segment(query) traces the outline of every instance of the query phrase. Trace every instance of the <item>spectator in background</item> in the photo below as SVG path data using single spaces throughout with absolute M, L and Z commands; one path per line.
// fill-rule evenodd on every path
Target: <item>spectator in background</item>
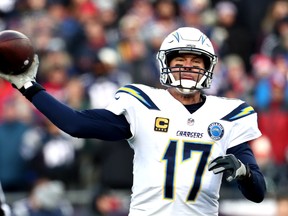
M 154 15 L 154 20 L 152 24 L 152 25 L 156 25 L 153 27 L 161 28 L 165 29 L 165 34 L 174 30 L 180 25 L 180 19 L 179 14 L 180 10 L 178 1 L 173 0 L 155 0 L 153 4 L 155 14 Z
M 79 48 L 76 53 L 75 58 L 75 62 L 74 62 L 76 69 L 77 74 L 80 75 L 87 72 L 91 69 L 93 62 L 94 55 L 102 48 L 107 46 L 107 40 L 104 27 L 100 21 L 96 17 L 88 19 L 83 23 L 82 22 L 85 40 L 79 42 Z
M 110 189 L 105 188 L 102 186 L 94 190 L 94 194 L 91 201 L 92 207 L 92 215 L 95 216 L 127 216 L 128 214 L 129 198 L 129 193 L 122 193 L 118 191 L 114 191 Z
M 98 181 L 94 181 L 94 187 L 93 194 L 91 198 L 92 210 L 97 215 L 107 215 L 127 216 L 128 214 L 130 199 L 131 190 L 133 178 L 132 174 L 133 172 L 133 158 L 134 154 L 133 151 L 127 143 L 126 141 L 110 142 L 99 141 L 99 143 L 94 143 L 94 148 L 92 152 L 89 153 L 93 155 L 94 167 L 99 167 L 99 174 Z
M 52 181 L 48 179 L 44 178 L 38 180 L 33 186 L 32 190 L 28 196 L 20 200 L 15 201 L 12 205 L 12 210 L 13 216 L 73 216 L 73 208 L 71 204 L 64 196 L 65 191 L 65 187 L 63 183 L 59 181 Z
M 84 40 L 83 29 L 80 23 L 80 20 L 77 20 L 73 13 L 72 6 L 69 5 L 70 0 L 48 0 L 47 7 L 48 16 L 50 17 L 54 24 L 53 27 L 53 34 L 56 38 L 54 39 L 55 43 L 55 47 L 50 47 L 50 50 L 59 50 L 61 47 L 71 54 L 70 59 L 74 59 L 80 44 Z M 33 1 L 39 1 L 35 0 Z
M 277 45 L 278 41 L 278 36 L 277 23 L 285 17 L 288 16 L 288 2 L 285 0 L 275 0 L 277 1 L 272 1 L 265 14 L 265 15 L 262 20 L 261 31 L 259 35 L 260 39 L 260 43 L 257 45 L 261 47 L 259 51 L 263 54 L 269 56 L 271 56 L 271 50 Z
M 64 100 L 63 102 L 69 106 L 72 107 L 77 110 L 85 109 L 90 107 L 89 99 L 88 99 L 86 94 L 85 92 L 85 88 L 84 84 L 82 80 L 79 76 L 74 76 L 70 78 L 66 84 L 64 91 Z
M 253 62 L 254 73 L 257 78 L 255 88 L 254 100 L 255 106 L 258 110 L 259 122 L 259 127 L 263 134 L 267 136 L 270 140 L 272 145 L 272 157 L 276 164 L 282 165 L 287 163 L 288 147 L 288 133 L 287 135 L 288 127 L 288 110 L 287 106 L 288 102 L 288 87 L 287 72 L 288 64 L 285 56 L 281 55 L 275 56 L 273 62 L 269 57 L 259 55 L 254 57 Z
M 98 0 L 94 0 L 99 9 L 99 13 L 98 17 L 100 20 L 105 30 L 106 37 L 107 41 L 107 43 L 111 45 L 115 45 L 118 42 L 119 38 L 118 22 L 119 16 L 117 5 L 117 1 L 108 1 Z
M 119 87 L 126 84 L 131 82 L 132 78 L 128 72 L 121 70 L 120 65 L 120 61 L 118 53 L 114 49 L 107 47 L 103 47 L 105 48 L 100 49 L 98 53 L 94 55 L 94 59 L 93 64 L 90 71 L 82 75 L 81 78 L 83 82 L 86 89 L 90 104 L 92 108 L 102 108 L 106 107 L 113 98 L 115 93 Z
M 24 140 L 23 140 L 25 132 L 29 129 L 30 125 L 29 123 L 22 120 L 21 117 L 21 111 L 18 104 L 15 96 L 4 101 L 3 108 L 2 112 L 3 116 L 2 122 L 0 124 L 0 177 L 1 181 L 4 191 L 10 192 L 25 191 L 29 188 L 30 184 L 30 180 L 28 174 L 28 170 L 27 163 L 23 157 L 22 153 L 23 145 Z
M 257 55 L 252 56 L 251 60 L 252 70 L 252 75 L 253 73 L 255 79 L 254 96 L 254 103 L 256 108 L 260 111 L 262 111 L 268 109 L 270 103 L 271 97 L 271 95 L 270 78 L 274 70 L 274 65 L 271 58 L 265 55 L 259 54 L 255 54 Z
M 59 50 L 57 51 L 50 51 L 46 53 L 43 57 L 45 60 L 41 66 L 42 75 L 39 77 L 43 85 L 47 90 L 49 92 L 55 97 L 62 101 L 64 100 L 65 91 L 65 87 L 69 78 L 69 70 L 72 66 L 71 60 L 71 56 L 66 53 L 65 51 Z
M 152 4 L 148 1 L 137 0 L 133 0 L 131 6 L 127 12 L 126 15 L 134 15 L 138 17 L 137 21 L 139 21 L 141 27 L 140 28 L 141 33 L 145 34 L 146 36 L 143 37 L 149 36 L 149 32 L 145 32 L 145 30 L 143 32 L 143 28 L 145 29 L 145 26 L 149 25 L 154 19 L 155 12 Z
M 260 48 L 260 53 L 264 55 L 266 55 L 272 58 L 277 55 L 282 54 L 287 54 L 288 50 L 287 34 L 288 32 L 288 15 L 287 15 L 282 18 L 276 21 L 274 25 L 273 31 L 266 35 L 266 37 L 264 38 Z
M 98 20 L 97 18 L 99 17 L 99 8 L 98 8 L 96 3 L 93 2 L 95 1 L 89 0 L 71 0 L 70 5 L 72 9 L 72 11 L 73 17 L 74 17 L 79 21 L 81 25 L 83 25 L 88 21 L 95 19 Z
M 262 29 L 264 33 L 268 33 L 272 32 L 274 27 L 275 23 L 283 18 L 288 15 L 288 2 L 285 0 L 278 0 L 271 2 L 271 3 L 268 8 L 265 15 L 262 19 Z
M 135 14 L 129 14 L 122 17 L 119 23 L 119 28 L 120 38 L 116 46 L 116 49 L 119 53 L 124 70 L 130 73 L 133 81 L 138 82 L 150 83 L 154 81 L 154 77 L 148 72 L 146 64 L 146 60 L 148 53 L 148 48 L 145 43 L 144 39 L 145 39 L 141 29 L 142 28 L 140 20 L 142 19 Z
M 252 48 L 252 40 L 245 28 L 240 25 L 237 21 L 237 16 L 238 10 L 234 3 L 230 1 L 221 1 L 216 4 L 215 8 L 216 12 L 216 22 L 214 26 L 210 36 L 216 47 L 218 51 L 220 58 L 224 58 L 229 55 L 238 55 L 244 61 L 245 72 L 249 72 L 250 55 L 252 52 L 251 48 Z
M 55 180 L 59 180 L 63 182 L 67 187 L 71 188 L 75 188 L 76 185 L 79 184 L 79 170 L 78 151 L 83 147 L 84 143 L 83 139 L 72 138 L 60 130 L 46 118 L 42 118 L 42 127 L 33 128 L 27 131 L 24 136 L 23 151 L 23 155 L 29 164 L 30 172 L 32 172 L 35 181 L 44 177 Z
M 241 57 L 240 56 L 231 54 L 232 55 L 227 55 L 223 60 L 223 62 L 226 68 L 225 77 L 225 81 L 224 83 L 222 79 L 221 85 L 222 84 L 220 89 L 219 90 L 219 94 L 226 97 L 231 98 L 240 98 L 249 101 L 251 100 L 250 96 L 253 85 L 253 81 L 246 71 L 245 64 Z
M 183 22 L 183 26 L 192 26 L 202 30 L 204 32 L 208 35 L 210 34 L 209 30 L 211 26 L 211 19 L 215 19 L 213 12 L 210 7 L 210 1 L 208 0 L 187 0 L 182 4 L 180 5 L 181 13 L 181 18 Z
M 277 86 L 273 86 L 273 97 L 273 101 L 271 105 L 267 111 L 259 112 L 258 117 L 259 115 L 259 127 L 263 134 L 269 137 L 272 144 L 272 148 L 273 158 L 276 163 L 280 165 L 283 164 L 287 164 L 288 142 L 287 144 L 288 136 L 287 132 L 288 130 L 288 112 L 283 110 L 279 109 L 279 102 L 276 97 L 283 97 L 282 94 L 283 89 Z

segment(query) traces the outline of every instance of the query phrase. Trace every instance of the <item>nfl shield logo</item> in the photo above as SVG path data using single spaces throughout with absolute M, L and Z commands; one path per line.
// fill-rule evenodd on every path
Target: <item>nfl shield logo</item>
M 189 126 L 193 126 L 195 121 L 193 118 L 188 118 L 187 123 Z

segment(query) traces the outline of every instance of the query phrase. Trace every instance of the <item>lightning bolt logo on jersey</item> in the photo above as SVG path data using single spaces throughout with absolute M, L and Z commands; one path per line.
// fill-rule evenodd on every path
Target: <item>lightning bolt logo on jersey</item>
M 225 154 L 227 149 L 242 143 L 256 138 L 261 135 L 257 123 L 257 115 L 252 107 L 240 100 L 228 99 L 212 96 L 207 96 L 206 101 L 202 107 L 192 114 L 166 90 L 153 88 L 143 85 L 129 85 L 119 89 L 116 95 L 116 99 L 106 108 L 117 115 L 124 114 L 131 126 L 132 137 L 127 141 L 134 150 L 134 179 L 129 216 L 159 215 L 160 209 L 164 216 L 171 215 L 171 212 L 177 212 L 178 216 L 202 215 L 209 216 L 218 215 L 218 201 L 222 175 L 215 175 L 207 169 L 208 161 Z

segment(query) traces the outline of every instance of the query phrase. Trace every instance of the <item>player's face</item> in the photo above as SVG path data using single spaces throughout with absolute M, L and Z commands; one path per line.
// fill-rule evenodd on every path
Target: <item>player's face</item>
M 170 64 L 171 70 L 176 81 L 181 79 L 184 80 L 190 80 L 199 81 L 202 77 L 205 71 L 204 70 L 205 67 L 203 58 L 201 56 L 192 54 L 178 54 L 180 55 L 176 57 L 171 60 Z

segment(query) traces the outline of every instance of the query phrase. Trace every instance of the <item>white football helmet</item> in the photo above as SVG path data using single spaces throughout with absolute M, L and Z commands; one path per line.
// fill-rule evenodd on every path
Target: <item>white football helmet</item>
M 217 57 L 214 53 L 214 49 L 211 42 L 206 35 L 199 30 L 195 28 L 189 27 L 182 27 L 171 33 L 164 39 L 157 55 L 157 59 L 159 63 L 160 71 L 160 80 L 161 84 L 165 86 L 176 87 L 179 92 L 186 94 L 190 94 L 198 90 L 210 88 L 214 68 L 217 62 Z M 185 71 L 184 68 L 188 68 L 183 66 L 179 67 L 177 71 L 173 70 L 173 72 L 169 66 L 170 62 L 174 56 L 183 53 L 190 53 L 196 55 L 200 55 L 203 57 L 205 64 L 205 68 L 197 71 L 193 70 Z M 181 79 L 181 71 L 187 73 L 187 72 L 196 73 L 203 76 L 195 81 L 193 80 Z M 175 80 L 173 73 L 177 73 L 180 74 L 180 80 Z

